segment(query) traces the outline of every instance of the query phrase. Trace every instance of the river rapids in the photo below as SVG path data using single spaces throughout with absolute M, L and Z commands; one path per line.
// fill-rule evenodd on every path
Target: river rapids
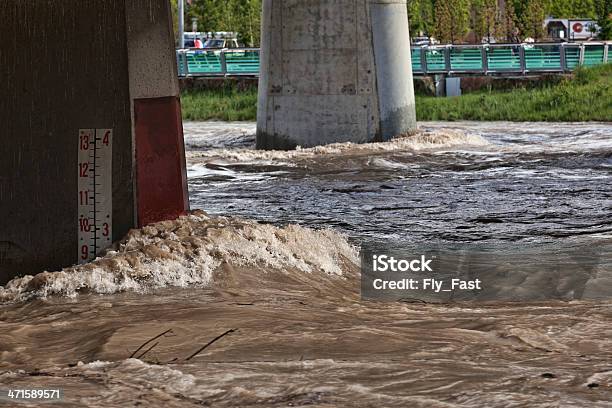
M 254 123 L 185 123 L 187 158 L 192 213 L 177 220 L 158 223 L 132 232 L 92 263 L 15 279 L 0 289 L 0 388 L 64 388 L 62 407 L 288 407 L 609 407 L 612 399 L 612 301 L 571 298 L 516 302 L 458 302 L 445 304 L 365 301 L 360 297 L 360 250 L 364 245 L 385 243 L 494 245 L 503 252 L 540 245 L 553 251 L 569 248 L 587 258 L 599 280 L 589 289 L 594 293 L 612 287 L 612 255 L 600 249 L 612 246 L 612 126 L 606 123 L 423 123 L 417 135 L 366 145 L 341 144 L 284 152 L 254 151 Z M 571 276 L 571 270 L 558 267 L 559 276 Z

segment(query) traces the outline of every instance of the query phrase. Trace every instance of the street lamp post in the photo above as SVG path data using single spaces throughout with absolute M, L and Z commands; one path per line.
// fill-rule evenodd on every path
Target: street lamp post
M 179 36 L 179 42 L 178 44 L 180 49 L 184 49 L 185 47 L 184 32 L 184 0 L 178 0 L 178 14 Z

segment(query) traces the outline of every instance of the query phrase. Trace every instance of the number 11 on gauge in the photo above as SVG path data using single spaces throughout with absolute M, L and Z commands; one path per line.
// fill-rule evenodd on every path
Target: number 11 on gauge
M 112 139 L 113 133 L 111 129 L 81 129 L 79 133 L 78 148 L 78 191 L 77 199 L 78 203 L 78 257 L 79 263 L 85 263 L 94 259 L 104 249 L 111 245 L 112 241 Z

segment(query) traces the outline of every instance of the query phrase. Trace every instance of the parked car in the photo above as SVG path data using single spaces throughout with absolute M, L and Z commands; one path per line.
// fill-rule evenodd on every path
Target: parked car
M 219 55 L 223 49 L 227 49 L 232 50 L 243 48 L 243 45 L 239 43 L 237 39 L 235 38 L 216 38 L 208 39 L 204 44 L 202 51 L 210 54 Z M 241 55 L 246 52 L 243 50 L 238 50 L 233 53 Z
M 195 43 L 196 39 L 198 39 L 204 43 L 207 39 L 208 37 L 207 33 L 201 32 L 185 32 L 184 35 L 184 44 L 185 48 L 196 48 Z
M 434 45 L 438 43 L 440 43 L 432 37 L 422 36 L 420 36 L 412 38 L 412 45 L 417 46 L 423 46 Z
M 237 39 L 233 38 L 234 39 L 211 39 L 207 40 L 204 44 L 204 48 L 229 48 L 227 49 L 241 48 L 239 43 L 238 43 Z

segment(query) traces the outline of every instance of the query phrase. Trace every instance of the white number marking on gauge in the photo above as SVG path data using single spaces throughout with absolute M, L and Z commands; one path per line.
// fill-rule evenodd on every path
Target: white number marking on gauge
M 79 263 L 85 263 L 95 259 L 98 254 L 112 244 L 112 140 L 113 134 L 112 129 L 80 129 L 79 132 L 78 175 L 78 255 Z

